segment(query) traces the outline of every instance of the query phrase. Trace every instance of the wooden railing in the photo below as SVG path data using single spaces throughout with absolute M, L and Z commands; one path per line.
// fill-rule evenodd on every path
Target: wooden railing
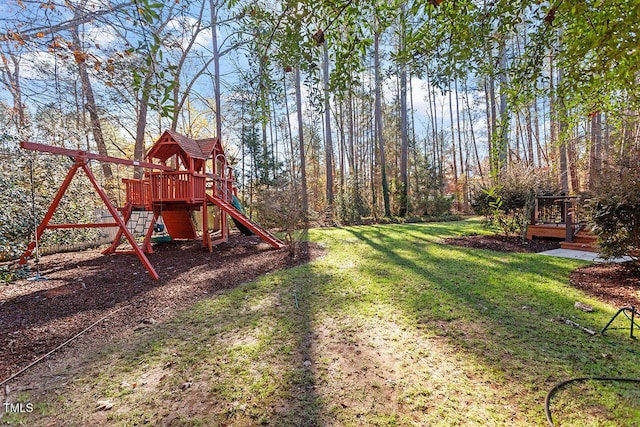
M 550 224 L 564 224 L 566 231 L 565 241 L 569 242 L 573 241 L 573 237 L 580 229 L 583 225 L 584 221 L 584 214 L 582 204 L 583 200 L 577 196 L 540 196 L 536 198 L 535 208 L 532 213 L 531 220 L 531 225 Z
M 150 184 L 148 180 L 122 179 L 126 186 L 126 197 L 128 203 L 132 203 L 134 207 L 144 207 L 149 210 L 152 204 Z
M 143 207 L 149 211 L 154 203 L 160 203 L 183 202 L 193 204 L 201 203 L 205 201 L 207 188 L 213 191 L 213 194 L 225 201 L 230 202 L 233 194 L 233 180 L 229 178 L 222 178 L 214 176 L 209 176 L 182 171 L 164 172 L 160 173 L 154 172 L 147 174 L 147 179 L 140 180 L 130 179 L 122 179 L 126 186 L 126 192 L 127 202 L 131 202 L 134 207 Z
M 188 203 L 199 203 L 204 201 L 205 197 L 205 186 L 206 176 L 182 171 L 174 172 L 150 173 L 150 179 L 151 197 L 154 202 L 176 202 L 180 201 Z
M 211 186 L 209 187 L 213 189 L 213 194 L 218 197 L 225 201 L 230 202 L 232 198 L 233 192 L 233 179 L 214 177 L 210 180 Z

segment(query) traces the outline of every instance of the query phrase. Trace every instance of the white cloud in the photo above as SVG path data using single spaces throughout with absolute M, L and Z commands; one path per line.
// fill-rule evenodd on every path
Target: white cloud
M 183 50 L 186 49 L 192 38 L 194 30 L 198 29 L 198 23 L 196 19 L 192 17 L 179 17 L 171 20 L 167 26 L 172 35 L 172 41 L 180 46 Z M 212 45 L 212 33 L 210 28 L 205 28 L 197 34 L 194 45 L 196 50 L 202 49 L 202 48 L 210 50 Z M 220 33 L 218 31 L 218 37 L 220 37 Z
M 112 45 L 118 38 L 118 37 L 114 30 L 105 26 L 100 27 L 94 27 L 90 29 L 86 37 L 86 40 L 95 45 L 98 45 L 102 49 L 106 48 Z
M 55 59 L 53 55 L 44 51 L 36 51 L 34 52 L 30 52 L 23 55 L 20 65 L 20 77 L 23 79 L 42 79 L 42 69 L 49 69 L 55 67 Z

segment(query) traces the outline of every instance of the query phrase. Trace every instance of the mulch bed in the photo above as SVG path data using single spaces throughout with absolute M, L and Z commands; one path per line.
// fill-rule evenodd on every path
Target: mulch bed
M 640 274 L 637 270 L 633 271 L 620 264 L 595 264 L 576 269 L 571 273 L 570 280 L 572 285 L 597 298 L 619 308 L 633 306 L 640 312 Z
M 291 257 L 286 249 L 275 250 L 254 236 L 249 237 L 233 234 L 228 243 L 215 247 L 212 254 L 203 249 L 199 241 L 173 242 L 155 246 L 156 253 L 147 256 L 161 277 L 157 282 L 149 276 L 135 255 L 101 255 L 99 249 L 43 256 L 40 263 L 41 273 L 48 280 L 34 281 L 21 280 L 8 285 L 0 285 L 0 382 L 106 315 L 110 315 L 72 344 L 78 355 L 83 349 L 129 334 L 135 330 L 167 319 L 190 306 L 197 301 L 256 278 L 267 273 L 307 262 L 323 253 L 319 247 L 310 244 L 300 249 L 295 259 Z
M 604 264 L 596 264 L 578 268 L 571 273 L 570 282 L 573 286 L 594 297 L 618 307 L 634 306 L 640 309 L 640 272 L 627 269 L 623 265 L 606 263 Z M 559 241 L 550 239 L 534 239 L 527 241 L 523 245 L 521 237 L 517 236 L 489 235 L 478 235 L 443 239 L 445 243 L 458 246 L 491 250 L 505 252 L 521 252 L 536 253 L 559 248 Z
M 445 243 L 458 246 L 481 249 L 485 249 L 503 252 L 536 253 L 559 248 L 559 241 L 551 239 L 541 239 L 525 240 L 524 244 L 520 236 L 497 235 L 478 235 L 448 238 L 443 239 Z

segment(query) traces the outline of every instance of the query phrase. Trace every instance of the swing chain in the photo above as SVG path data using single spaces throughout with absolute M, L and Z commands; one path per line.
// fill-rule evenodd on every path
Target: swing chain
M 35 198 L 35 185 L 34 170 L 35 152 L 29 158 L 30 178 L 31 200 L 32 219 L 34 231 L 35 253 L 34 263 L 36 271 L 36 275 L 28 280 L 38 281 L 47 279 L 40 274 L 40 257 L 39 242 L 37 217 Z

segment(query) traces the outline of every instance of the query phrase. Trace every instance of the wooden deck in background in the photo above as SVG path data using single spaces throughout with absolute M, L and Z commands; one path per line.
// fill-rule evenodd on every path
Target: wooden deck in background
M 557 224 L 544 224 L 528 225 L 526 238 L 530 240 L 535 237 L 565 239 L 566 237 L 566 228 L 564 223 Z M 586 230 L 581 230 L 573 236 L 573 242 L 562 241 L 560 244 L 561 248 L 587 251 L 594 252 L 600 252 L 596 242 L 598 238 Z
M 564 223 L 557 224 L 547 224 L 529 225 L 527 231 L 527 239 L 531 239 L 534 237 L 548 237 L 564 239 L 566 236 L 566 228 Z

